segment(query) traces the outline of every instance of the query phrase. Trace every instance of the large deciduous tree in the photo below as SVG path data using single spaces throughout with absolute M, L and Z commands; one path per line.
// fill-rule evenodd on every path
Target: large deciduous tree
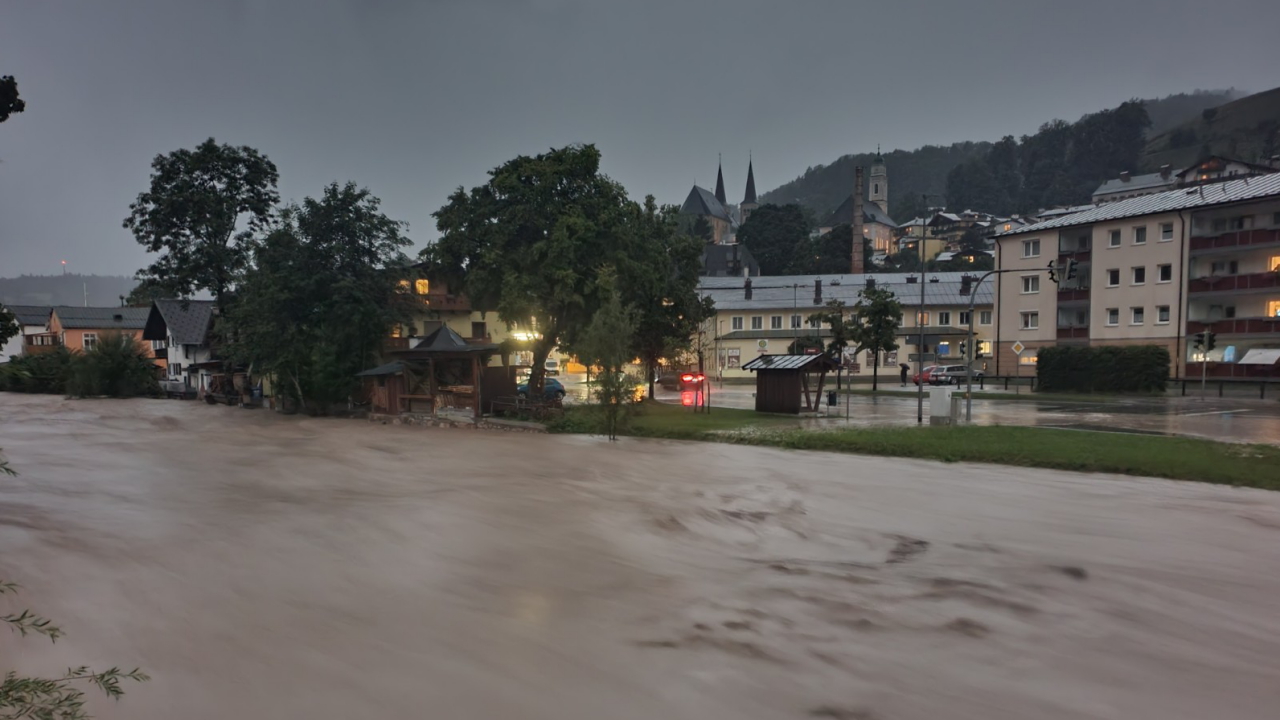
M 434 273 L 465 292 L 474 307 L 495 311 L 507 325 L 535 326 L 530 394 L 540 397 L 547 355 L 559 344 L 573 345 L 602 301 L 598 269 L 607 266 L 619 267 L 634 244 L 636 213 L 622 186 L 600 173 L 600 152 L 592 145 L 572 145 L 532 157 L 520 156 L 490 171 L 489 181 L 468 191 L 460 187 L 434 215 L 441 238 L 424 253 Z
M 632 358 L 632 339 L 637 329 L 636 314 L 633 307 L 623 305 L 621 293 L 617 289 L 616 277 L 612 269 L 605 269 L 599 279 L 602 290 L 602 303 L 576 344 L 581 360 L 599 369 L 593 394 L 599 403 L 602 416 L 602 429 L 610 440 L 616 440 L 622 417 L 622 410 L 633 394 L 633 383 L 626 375 L 626 365 Z
M 844 351 L 855 338 L 858 329 L 855 321 L 849 317 L 844 301 L 834 299 L 829 301 L 822 310 L 812 313 L 809 317 L 810 321 L 827 325 L 831 333 L 830 340 L 826 343 L 825 351 L 828 356 L 839 364 L 837 370 L 837 389 L 841 388 L 841 371 L 843 367 L 843 361 Z
M 319 199 L 308 198 L 283 210 L 277 227 L 255 246 L 253 267 L 246 274 L 229 317 L 234 342 L 229 347 L 234 358 L 276 378 L 279 392 L 319 411 L 346 400 L 357 385 L 354 375 L 372 363 L 392 325 L 407 319 L 413 299 L 401 284 L 407 274 L 408 261 L 402 251 L 410 242 L 403 234 L 404 225 L 379 212 L 380 201 L 366 189 L 334 183 L 326 187 Z
M 873 391 L 878 389 L 879 353 L 892 351 L 898 348 L 896 337 L 902 322 L 902 306 L 896 297 L 890 290 L 883 288 L 861 289 L 858 302 L 853 307 L 854 319 L 854 327 L 851 334 L 858 351 L 865 351 L 869 353 L 873 376 Z
M 8 120 L 12 114 L 25 111 L 26 103 L 19 97 L 17 83 L 13 76 L 1 76 L 0 81 L 0 123 Z
M 11 339 L 18 336 L 21 332 L 21 328 L 15 315 L 5 307 L 0 306 L 0 346 L 4 345 Z
M 268 227 L 279 201 L 277 167 L 264 155 L 252 148 L 218 144 L 212 137 L 193 150 L 182 149 L 154 158 L 149 190 L 139 194 L 123 224 L 148 251 L 161 254 L 139 277 L 152 281 L 171 295 L 186 297 L 204 289 L 212 294 L 217 307 L 225 312 L 229 293 L 248 264 L 253 237 Z
M 801 207 L 796 204 L 781 205 L 765 204 L 756 209 L 739 229 L 737 235 L 738 241 L 749 249 L 759 265 L 762 275 L 780 275 L 802 270 L 808 260 L 807 255 L 809 248 L 809 224 Z

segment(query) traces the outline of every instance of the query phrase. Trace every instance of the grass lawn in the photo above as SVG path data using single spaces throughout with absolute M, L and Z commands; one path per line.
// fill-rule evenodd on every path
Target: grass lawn
M 1134 394 L 1130 395 L 1063 393 L 1037 393 L 1024 386 L 1021 392 L 998 390 L 974 390 L 973 399 L 1019 401 L 1111 403 L 1137 399 L 1163 399 L 1169 396 L 1162 394 Z M 895 383 L 890 386 L 882 384 L 880 389 L 874 392 L 864 388 L 844 388 L 841 392 L 855 395 L 872 396 L 880 395 L 913 397 L 917 395 L 916 386 L 910 385 L 906 389 Z M 962 394 L 964 385 L 955 388 L 956 394 Z M 930 386 L 926 384 L 924 394 L 927 400 Z
M 982 462 L 1007 465 L 1156 477 L 1280 490 L 1280 447 L 1223 443 L 1198 439 L 1009 426 L 915 427 L 870 427 L 820 431 L 799 429 L 793 417 L 762 414 L 747 410 L 715 409 L 708 416 L 676 405 L 647 402 L 641 405 L 622 434 L 639 436 L 721 442 L 785 448 L 939 460 L 946 462 Z M 553 432 L 594 432 L 593 407 L 574 407 L 549 427 Z

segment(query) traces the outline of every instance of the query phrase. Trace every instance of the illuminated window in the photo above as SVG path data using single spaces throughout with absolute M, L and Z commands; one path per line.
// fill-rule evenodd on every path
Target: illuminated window
M 402 337 L 402 325 L 397 324 L 392 327 L 391 336 L 393 338 L 398 338 Z
M 409 280 L 401 280 L 398 284 L 401 289 L 406 292 L 410 291 L 411 287 Z
M 929 320 L 930 320 L 928 312 L 918 312 L 916 318 L 917 325 L 925 326 L 929 325 Z
M 978 342 L 978 357 L 984 357 L 992 355 L 993 351 L 993 345 L 991 340 L 982 340 Z
M 427 295 L 429 292 L 429 281 L 426 279 L 419 279 L 415 281 L 415 292 L 419 295 Z
M 1280 317 L 1280 300 L 1273 300 L 1268 302 L 1267 307 L 1267 317 Z
M 1269 271 L 1275 271 L 1280 272 L 1280 255 L 1269 257 L 1267 265 Z
M 1024 352 L 1019 358 L 1019 365 L 1036 365 L 1038 360 L 1037 355 Z

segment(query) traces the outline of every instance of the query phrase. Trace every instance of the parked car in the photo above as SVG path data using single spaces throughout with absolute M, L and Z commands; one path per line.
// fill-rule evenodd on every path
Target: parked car
M 558 360 L 554 359 L 547 359 L 544 364 L 545 374 L 546 376 L 551 377 L 560 375 L 560 366 Z
M 929 383 L 937 385 L 958 385 L 966 382 L 968 367 L 963 365 L 953 365 L 951 366 L 941 366 L 934 368 L 934 372 L 930 374 Z M 972 379 L 977 380 L 983 377 L 984 372 L 975 368 L 972 372 Z
M 566 395 L 565 387 L 557 380 L 553 378 L 544 378 L 544 399 L 549 400 L 562 400 Z M 517 386 L 517 393 L 522 398 L 528 398 L 529 390 L 528 381 Z
M 939 366 L 934 366 L 925 366 L 920 372 L 913 376 L 913 383 L 919 386 L 922 382 L 926 383 L 930 382 L 931 375 L 934 371 L 939 369 Z

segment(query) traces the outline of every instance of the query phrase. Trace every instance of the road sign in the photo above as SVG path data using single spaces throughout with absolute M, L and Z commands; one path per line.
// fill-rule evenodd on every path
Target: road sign
M 1020 356 L 1026 348 L 1020 341 L 1016 341 L 1011 348 L 1015 355 Z

